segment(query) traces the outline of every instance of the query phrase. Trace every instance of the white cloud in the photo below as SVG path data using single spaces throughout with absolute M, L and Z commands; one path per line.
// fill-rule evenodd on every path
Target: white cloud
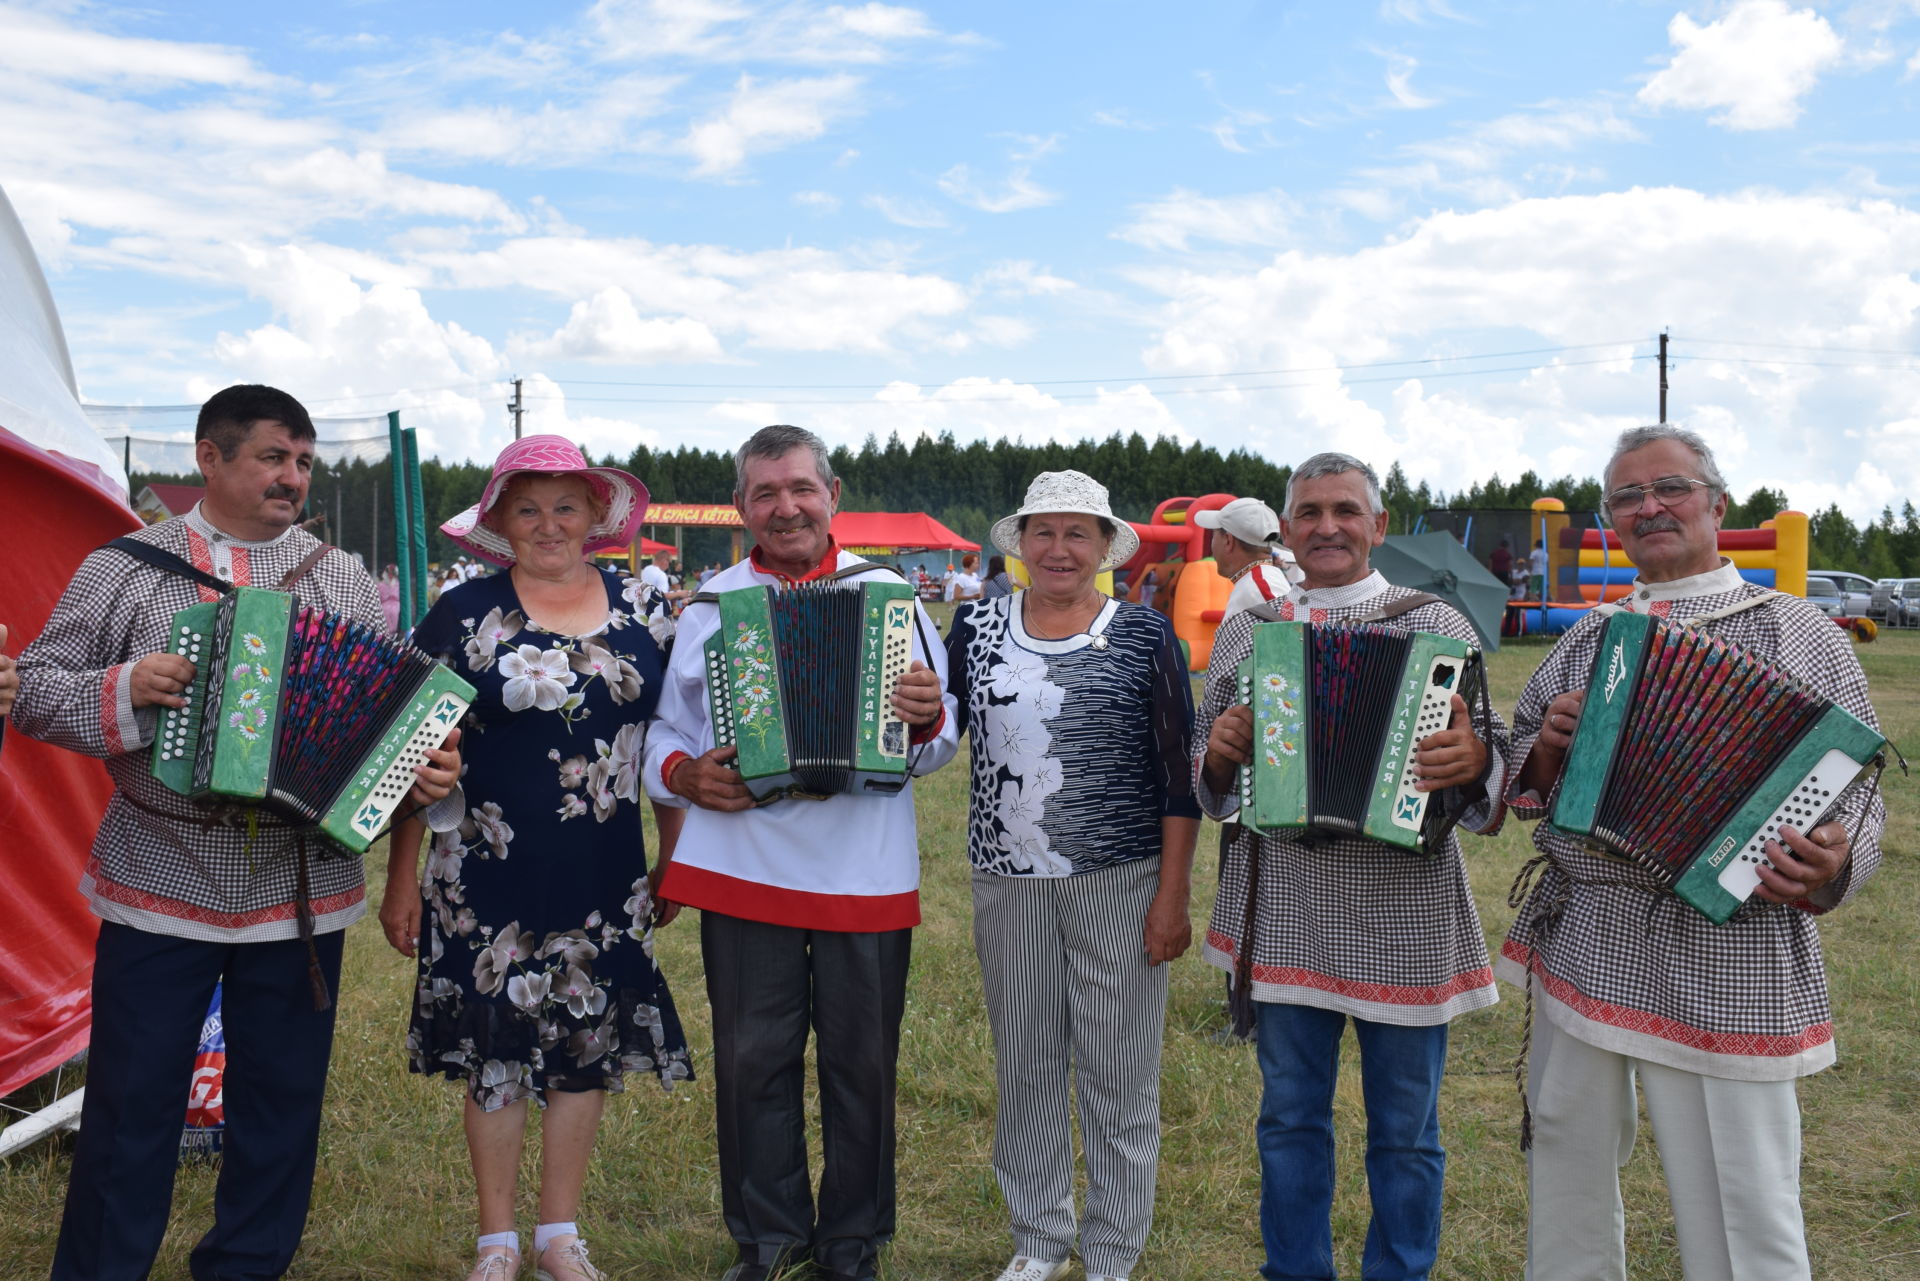
M 920 230 L 942 229 L 950 225 L 946 215 L 928 202 L 913 199 L 874 194 L 864 198 L 863 204 L 879 213 L 882 217 L 897 225 Z
M 1791 126 L 1801 114 L 1800 100 L 1813 88 L 1821 73 L 1842 61 L 1843 42 L 1824 18 L 1811 9 L 1792 10 L 1783 0 L 1739 0 L 1723 17 L 1702 26 L 1684 13 L 1676 14 L 1669 24 L 1669 37 L 1676 50 L 1669 65 L 1655 74 L 1639 91 L 1638 100 L 1650 106 L 1699 110 L 1722 109 L 1709 120 L 1733 130 L 1777 129 Z
M 0 29 L 6 35 L 0 42 L 0 70 L 42 78 L 85 83 L 112 81 L 195 84 L 256 88 L 271 84 L 274 79 L 258 68 L 244 52 L 220 46 L 118 36 L 65 24 L 45 15 L 13 5 L 0 5 Z
M 1382 0 L 1378 11 L 1382 20 L 1407 22 L 1419 25 L 1427 25 L 1429 20 L 1435 18 L 1458 22 L 1469 21 L 1464 16 L 1456 12 L 1443 0 Z
M 712 245 L 657 245 L 645 240 L 536 235 L 506 240 L 490 250 L 452 254 L 420 253 L 412 261 L 438 289 L 523 289 L 572 304 L 616 285 L 658 317 L 690 317 L 724 340 L 784 351 L 890 351 L 898 344 L 911 346 L 943 333 L 948 322 L 965 311 L 970 301 L 965 288 L 944 278 L 899 267 L 858 267 L 827 251 L 799 248 L 748 253 Z
M 1734 486 L 1778 485 L 1803 504 L 1844 486 L 1864 454 L 1823 428 L 1844 421 L 1875 437 L 1873 461 L 1894 475 L 1920 474 L 1920 442 L 1890 431 L 1912 416 L 1913 373 L 1794 364 L 1772 348 L 1714 348 L 1688 335 L 1833 347 L 1911 349 L 1920 334 L 1920 213 L 1883 201 L 1845 201 L 1754 192 L 1723 196 L 1669 188 L 1522 200 L 1496 209 L 1430 215 L 1396 239 L 1346 254 L 1281 253 L 1257 270 L 1141 270 L 1135 279 L 1165 298 L 1157 334 L 1144 355 L 1150 367 L 1180 374 L 1266 369 L 1323 370 L 1237 382 L 1289 384 L 1251 400 L 1274 427 L 1254 427 L 1250 442 L 1285 460 L 1308 441 L 1355 442 L 1450 490 L 1484 477 L 1494 464 L 1475 436 L 1558 472 L 1597 474 L 1613 432 L 1653 414 L 1653 369 L 1623 346 L 1497 363 L 1542 366 L 1527 374 L 1457 380 L 1423 372 L 1418 387 L 1392 369 L 1353 372 L 1349 382 L 1323 367 L 1519 347 L 1631 339 L 1670 324 L 1676 332 L 1673 414 L 1729 442 Z M 1211 397 L 1196 397 L 1188 422 L 1232 421 Z M 1867 516 L 1859 497 L 1842 497 L 1843 508 Z
M 1152 131 L 1156 126 L 1137 119 L 1131 112 L 1123 109 L 1097 110 L 1091 116 L 1092 122 L 1106 127 L 1143 132 Z
M 1399 149 L 1405 163 L 1359 170 L 1355 176 L 1375 183 L 1374 188 L 1346 187 L 1329 194 L 1334 203 L 1380 222 L 1399 214 L 1399 193 L 1412 192 L 1464 196 L 1479 206 L 1507 203 L 1529 193 L 1561 190 L 1572 180 L 1596 181 L 1605 175 L 1596 167 L 1536 163 L 1516 173 L 1510 169 L 1515 161 L 1539 152 L 1574 152 L 1596 145 L 1638 141 L 1642 136 L 1632 124 L 1619 116 L 1610 101 L 1551 102 L 1477 123 L 1440 138 L 1406 144 Z
M 433 181 L 389 170 L 381 153 L 364 151 L 352 154 L 328 146 L 282 164 L 262 163 L 255 169 L 263 184 L 278 194 L 299 199 L 317 198 L 360 210 L 385 209 L 408 215 L 446 216 L 471 221 L 488 221 L 510 231 L 522 230 L 525 224 L 497 193 L 480 188 Z
M 1012 163 L 1007 177 L 997 190 L 990 190 L 974 180 L 969 166 L 963 163 L 955 164 L 938 178 L 937 184 L 944 193 L 957 202 L 987 213 L 1007 213 L 1045 206 L 1057 202 L 1059 195 L 1040 186 L 1031 178 L 1033 163 L 1057 149 L 1059 136 L 1020 137 L 1010 156 Z
M 375 135 L 376 144 L 390 153 L 550 167 L 630 154 L 656 154 L 667 149 L 668 141 L 655 122 L 671 110 L 673 93 L 684 85 L 684 77 L 627 73 L 597 85 L 572 100 L 546 100 L 533 107 L 519 107 L 520 96 L 474 104 L 403 109 L 393 114 Z
M 701 176 L 725 176 L 741 168 L 750 154 L 820 137 L 832 122 L 857 110 L 856 97 L 860 79 L 844 74 L 818 78 L 759 82 L 749 75 L 741 74 L 725 107 L 692 125 L 682 146 L 696 161 L 695 173 Z
M 512 354 L 530 359 L 578 360 L 643 365 L 676 362 L 706 362 L 724 358 L 718 339 L 706 324 L 688 317 L 640 316 L 630 293 L 615 284 L 573 305 L 567 323 L 546 340 L 514 344 Z
M 982 288 L 1013 296 L 1057 296 L 1072 292 L 1080 288 L 1075 282 L 1056 275 L 1027 260 L 1008 260 L 993 264 L 976 277 L 976 283 Z
M 774 4 L 736 3 L 725 0 L 598 0 L 587 16 L 599 44 L 608 54 L 623 58 L 677 58 L 716 62 L 772 61 L 817 64 L 878 64 L 896 59 L 904 48 L 920 44 L 975 45 L 979 37 L 944 33 L 920 10 L 877 3 L 824 6 L 790 1 Z
M 801 190 L 793 193 L 790 198 L 794 204 L 815 214 L 830 215 L 838 212 L 841 202 L 838 197 L 826 192 L 817 190 Z
M 1418 61 L 1409 55 L 1396 52 L 1388 52 L 1383 55 L 1387 62 L 1385 80 L 1395 105 L 1404 109 L 1423 109 L 1437 105 L 1439 100 L 1421 95 L 1412 88 L 1411 79 L 1418 66 Z
M 1134 220 L 1112 233 L 1117 238 L 1148 249 L 1187 252 L 1190 240 L 1204 240 L 1226 245 L 1276 247 L 1291 242 L 1290 224 L 1298 212 L 1297 205 L 1284 191 L 1276 190 L 1223 197 L 1210 197 L 1178 187 L 1161 199 L 1133 207 Z

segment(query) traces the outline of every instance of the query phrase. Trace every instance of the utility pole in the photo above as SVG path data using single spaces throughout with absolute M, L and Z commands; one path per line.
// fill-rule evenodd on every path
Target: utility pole
M 1664 327 L 1661 331 L 1661 423 L 1667 422 L 1667 331 Z M 520 386 L 517 381 L 514 386 Z M 521 432 L 515 432 L 516 437 Z
M 512 381 L 513 391 L 513 398 L 507 405 L 513 419 L 514 439 L 521 439 L 524 408 L 522 392 L 522 379 L 516 378 Z M 1663 406 L 1664 404 L 1664 374 L 1663 376 Z M 1664 334 L 1663 336 L 1663 352 L 1664 350 Z M 1661 419 L 1664 421 L 1664 411 Z

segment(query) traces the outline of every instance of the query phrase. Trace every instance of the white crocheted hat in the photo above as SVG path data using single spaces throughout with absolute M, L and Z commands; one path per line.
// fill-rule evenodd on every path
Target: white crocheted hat
M 1139 548 L 1139 537 L 1129 524 L 1115 516 L 1111 509 L 1106 488 L 1083 473 L 1068 470 L 1041 473 L 1031 482 L 1021 509 L 993 524 L 990 536 L 995 545 L 1011 558 L 1022 559 L 1019 542 L 1021 518 L 1037 514 L 1078 513 L 1103 517 L 1113 524 L 1115 532 L 1101 568 L 1106 569 L 1127 562 Z
M 578 446 L 560 435 L 543 434 L 524 437 L 503 448 L 478 503 L 439 527 L 455 544 L 502 567 L 514 565 L 516 558 L 509 541 L 480 519 L 496 502 L 513 476 L 523 473 L 552 474 L 581 474 L 605 509 L 605 517 L 588 530 L 583 549 L 584 554 L 628 548 L 648 506 L 650 497 L 644 483 L 621 469 L 589 466 Z

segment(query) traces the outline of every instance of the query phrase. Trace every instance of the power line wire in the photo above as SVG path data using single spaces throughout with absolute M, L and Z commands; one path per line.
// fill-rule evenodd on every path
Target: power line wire
M 1833 346 L 1818 344 L 1795 344 L 1771 343 L 1737 340 L 1720 340 L 1674 335 L 1674 340 L 1712 346 L 1750 347 L 1772 349 L 1835 352 L 1850 354 L 1889 355 L 1913 358 L 1920 357 L 1920 350 L 1871 349 Z
M 1104 378 L 1036 379 L 1017 380 L 1023 385 L 1042 386 L 1153 382 L 1290 375 L 1294 374 L 1412 366 L 1517 357 L 1632 345 L 1646 340 L 1634 339 L 1483 353 L 1258 370 L 1172 375 L 1121 375 Z M 633 387 L 686 390 L 884 390 L 894 383 L 692 383 L 556 378 L 549 381 L 567 385 Z
M 718 399 L 613 397 L 527 396 L 528 400 L 565 401 L 569 403 L 710 406 L 738 403 L 740 398 Z M 1614 363 L 1617 358 L 1599 358 L 1589 360 L 1452 371 L 1435 371 L 1421 376 L 1432 379 L 1533 371 L 1548 368 L 1556 369 Z M 1272 390 L 1307 388 L 1321 385 L 1312 381 L 1244 386 L 1163 389 L 1156 392 L 1158 396 L 1215 395 Z M 869 398 L 858 400 L 805 399 L 786 402 L 795 406 L 882 406 L 892 403 Z M 918 404 L 940 403 L 960 406 L 984 404 L 1026 403 L 1022 397 L 970 397 L 938 401 L 922 400 Z M 1405 381 L 1411 374 L 1339 380 L 1342 386 Z M 1060 393 L 1050 397 L 1057 401 L 1095 400 L 1101 393 Z M 1627 356 L 1628 361 L 1642 361 L 1655 358 L 1650 353 Z

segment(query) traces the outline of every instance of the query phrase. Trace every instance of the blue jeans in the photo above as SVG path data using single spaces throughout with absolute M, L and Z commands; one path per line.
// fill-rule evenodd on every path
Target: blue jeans
M 1333 1097 L 1346 1014 L 1303 1006 L 1261 1002 L 1257 1007 L 1257 1045 L 1264 1086 L 1257 1130 L 1262 1175 L 1261 1226 L 1267 1257 L 1260 1274 L 1267 1281 L 1331 1281 L 1335 1277 L 1330 1220 L 1334 1185 Z M 1372 1213 L 1361 1263 L 1364 1281 L 1425 1281 L 1437 1255 L 1446 1154 L 1439 1142 L 1438 1101 L 1446 1054 L 1448 1026 L 1406 1027 L 1353 1018 L 1362 1060 L 1362 1087 L 1368 1126 L 1366 1164 Z

